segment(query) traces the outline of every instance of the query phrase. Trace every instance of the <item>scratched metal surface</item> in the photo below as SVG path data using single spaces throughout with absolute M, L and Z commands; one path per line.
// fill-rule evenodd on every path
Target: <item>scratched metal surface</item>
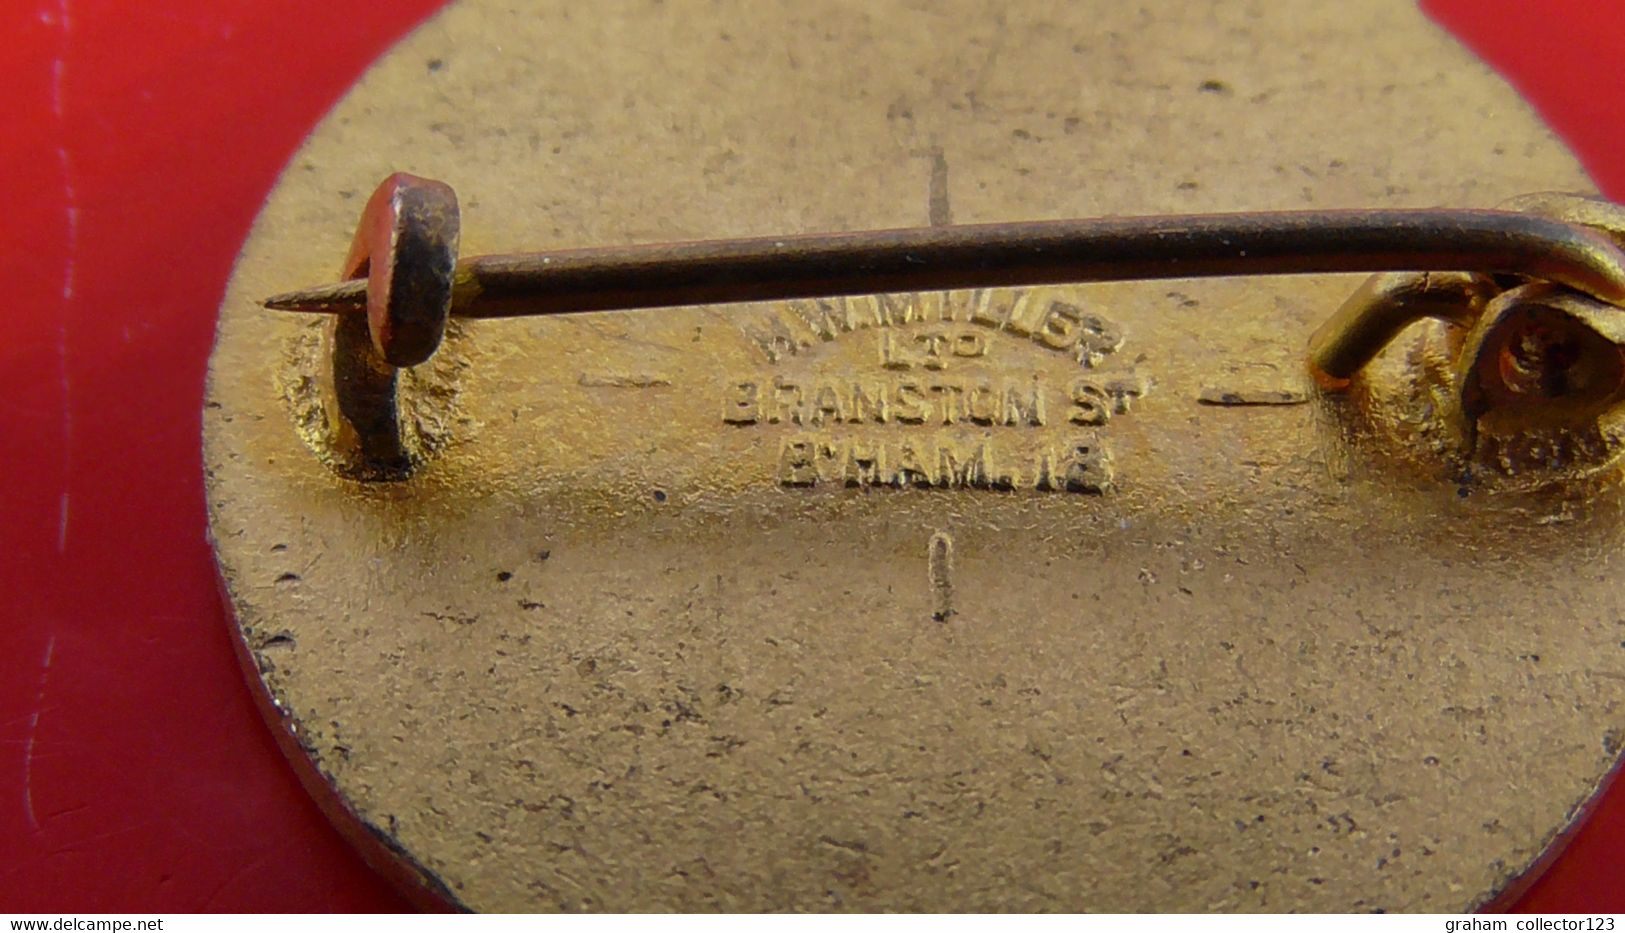
M 223 307 L 204 422 L 212 530 L 247 652 L 327 795 L 447 897 L 472 909 L 1466 909 L 1492 896 L 1538 857 L 1613 763 L 1625 714 L 1625 609 L 1608 572 L 1622 530 L 1615 487 L 1467 494 L 1392 448 L 1412 373 L 1391 358 L 1357 408 L 1316 399 L 1301 376 L 1302 339 L 1356 284 L 1340 277 L 1134 285 L 469 324 L 418 378 L 419 417 L 445 449 L 411 482 L 366 488 L 334 478 L 311 452 L 324 438 L 308 420 L 316 323 L 267 317 L 253 299 L 332 275 L 366 191 L 393 168 L 450 180 L 465 196 L 465 251 L 1106 213 L 1389 204 L 1487 206 L 1520 191 L 1587 186 L 1574 162 L 1502 84 L 1402 3 L 1306 4 L 1024 5 L 618 4 L 517 15 L 494 3 L 461 3 L 381 61 L 310 139 L 256 223 Z

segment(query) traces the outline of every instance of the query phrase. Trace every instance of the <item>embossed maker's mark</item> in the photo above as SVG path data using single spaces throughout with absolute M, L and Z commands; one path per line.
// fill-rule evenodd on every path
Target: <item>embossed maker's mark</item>
M 1115 417 L 1129 414 L 1148 391 L 1151 381 L 1132 370 L 1113 372 L 1096 368 L 1125 343 L 1119 326 L 1087 310 L 1068 291 L 1048 286 L 791 301 L 751 334 L 770 363 L 841 338 L 866 336 L 876 350 L 871 374 L 822 374 L 815 363 L 730 381 L 724 389 L 721 416 L 724 425 L 755 430 L 782 425 L 797 430 L 780 440 L 774 476 L 782 487 L 1060 491 L 1098 495 L 1113 488 L 1113 460 L 1098 432 Z M 1012 365 L 995 357 L 1026 346 L 1062 355 L 1081 369 L 1057 377 L 1057 368 L 1032 358 Z
M 1115 476 L 1111 454 L 1096 435 L 1079 435 L 1066 443 L 1040 445 L 1037 449 L 1013 450 L 987 438 L 939 436 L 921 440 L 885 441 L 824 435 L 794 435 L 781 442 L 776 479 L 784 487 L 807 488 L 827 485 L 857 488 L 994 490 L 1009 491 L 1020 489 L 1100 495 L 1111 490 Z
M 841 425 L 977 425 L 987 427 L 1045 427 L 1051 423 L 1051 412 L 1059 412 L 1063 422 L 1086 427 L 1104 426 L 1112 417 L 1129 413 L 1148 388 L 1146 381 L 1135 375 L 1082 377 L 1059 390 L 1046 385 L 1036 373 L 1027 378 L 939 379 L 887 376 L 846 379 L 816 379 L 808 383 L 776 375 L 770 381 L 746 380 L 734 382 L 724 391 L 722 422 L 738 427 L 781 424 L 818 427 Z
M 1092 368 L 1121 347 L 1124 337 L 1118 324 L 1074 301 L 1069 292 L 1046 286 L 1023 288 L 979 289 L 965 291 L 887 294 L 790 301 L 767 323 L 744 326 L 745 332 L 769 363 L 776 363 L 809 347 L 858 332 L 920 324 L 971 325 L 1024 338 L 1045 349 L 1067 354 L 1085 368 Z

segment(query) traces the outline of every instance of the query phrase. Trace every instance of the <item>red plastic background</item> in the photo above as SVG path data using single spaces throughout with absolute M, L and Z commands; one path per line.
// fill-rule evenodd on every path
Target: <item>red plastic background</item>
M 0 338 L 0 833 L 0 911 L 400 910 L 406 903 L 365 867 L 305 797 L 256 714 L 232 653 L 206 538 L 198 439 L 202 385 L 218 301 L 240 242 L 279 169 L 314 123 L 371 60 L 440 4 L 435 0 L 149 0 L 137 4 L 112 0 L 0 3 L 0 85 L 5 133 L 0 139 L 0 317 L 11 330 Z M 1625 6 L 1609 0 L 1431 0 L 1428 10 L 1514 80 L 1580 152 L 1605 191 L 1625 198 Z M 1519 907 L 1538 910 L 1625 911 L 1625 781 L 1621 781 Z

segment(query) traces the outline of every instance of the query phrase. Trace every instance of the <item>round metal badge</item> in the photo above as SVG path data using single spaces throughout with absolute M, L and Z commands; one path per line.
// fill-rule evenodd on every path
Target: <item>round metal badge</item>
M 347 471 L 322 405 L 329 321 L 266 312 L 262 298 L 339 273 L 357 216 L 377 180 L 398 169 L 449 181 L 461 195 L 464 253 L 1093 215 L 1338 207 L 1492 206 L 1522 192 L 1589 187 L 1576 163 L 1506 86 L 1403 2 L 955 3 L 503 3 L 462 0 L 398 45 L 325 119 L 282 176 L 243 251 L 222 309 L 203 423 L 212 533 L 246 668 L 291 759 L 335 819 L 386 871 L 447 905 L 474 910 L 1466 910 L 1485 905 L 1538 865 L 1616 764 L 1625 731 L 1625 594 L 1612 575 L 1625 499 L 1614 464 L 1518 483 L 1539 453 L 1464 477 L 1434 431 L 1439 334 L 1403 334 L 1348 394 L 1324 394 L 1307 376 L 1304 344 L 1360 283 L 1344 275 L 987 289 L 607 313 L 505 322 L 453 322 L 437 355 L 399 375 L 411 475 L 380 480 Z

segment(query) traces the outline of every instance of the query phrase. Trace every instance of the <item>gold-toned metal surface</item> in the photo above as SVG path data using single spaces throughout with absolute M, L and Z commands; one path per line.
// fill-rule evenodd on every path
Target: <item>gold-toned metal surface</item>
M 1578 167 L 1506 88 L 1403 3 L 942 4 L 616 2 L 528 7 L 464 0 L 400 45 L 324 122 L 284 176 L 245 247 L 223 308 L 204 424 L 212 532 L 247 658 L 317 791 L 376 853 L 387 850 L 449 901 L 473 909 L 1468 909 L 1496 895 L 1536 862 L 1615 763 L 1625 725 L 1625 596 L 1609 572 L 1624 531 L 1618 469 L 1605 455 L 1577 470 L 1509 422 L 1466 474 L 1441 401 L 1461 396 L 1463 328 L 1429 321 L 1407 331 L 1340 394 L 1319 394 L 1305 368 L 1306 339 L 1360 284 L 1348 276 L 1048 286 L 511 321 L 494 331 L 455 323 L 430 363 L 402 371 L 405 431 L 434 454 L 401 483 L 341 479 L 322 402 L 321 321 L 270 315 L 256 301 L 293 283 L 327 279 L 371 184 L 396 167 L 447 180 L 465 195 L 465 252 L 544 241 L 561 247 L 1044 217 L 1348 207 L 1493 206 L 1522 191 L 1586 187 Z M 1090 338 L 1056 349 L 1035 323 L 1061 304 Z M 1565 305 L 1560 311 L 1601 334 L 1610 323 Z

